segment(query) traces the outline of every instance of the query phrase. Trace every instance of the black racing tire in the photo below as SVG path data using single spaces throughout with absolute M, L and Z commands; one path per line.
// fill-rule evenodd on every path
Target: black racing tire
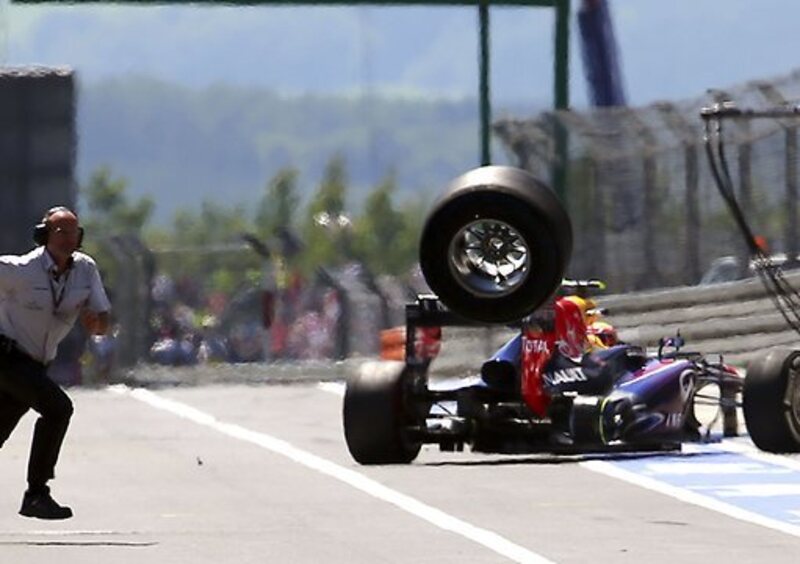
M 753 361 L 748 365 L 743 388 L 743 412 L 750 437 L 758 448 L 765 451 L 777 453 L 800 452 L 800 351 L 787 349 L 773 349 Z
M 532 312 L 549 298 L 560 285 L 572 251 L 572 228 L 568 215 L 551 189 L 523 170 L 505 166 L 486 166 L 472 170 L 453 181 L 442 198 L 435 204 L 425 220 L 420 241 L 420 267 L 430 288 L 449 309 L 464 317 L 487 323 L 505 323 L 517 320 Z M 492 265 L 498 263 L 513 267 L 512 274 L 493 275 Z M 504 254 L 520 264 L 499 258 L 494 264 L 491 259 Z
M 424 418 L 411 402 L 409 380 L 412 374 L 403 362 L 371 362 L 364 364 L 358 372 L 350 375 L 347 379 L 343 405 L 343 417 L 344 431 L 347 447 L 355 460 L 363 465 L 384 464 L 408 464 L 416 458 L 421 448 L 421 442 L 412 438 L 409 427 L 424 424 Z

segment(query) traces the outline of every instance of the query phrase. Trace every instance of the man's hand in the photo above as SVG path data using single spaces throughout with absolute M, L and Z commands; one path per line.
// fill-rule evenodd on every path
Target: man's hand
M 80 321 L 83 326 L 90 335 L 103 335 L 107 333 L 109 328 L 109 316 L 108 312 L 101 312 L 95 313 L 86 308 L 83 308 L 80 313 Z

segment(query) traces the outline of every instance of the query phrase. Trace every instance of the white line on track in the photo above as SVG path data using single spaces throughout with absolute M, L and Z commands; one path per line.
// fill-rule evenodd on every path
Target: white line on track
M 374 497 L 391 504 L 442 529 L 459 535 L 483 546 L 515 562 L 527 564 L 546 564 L 552 562 L 540 555 L 510 541 L 492 531 L 475 526 L 386 486 L 355 471 L 345 468 L 318 456 L 298 448 L 283 440 L 233 424 L 220 421 L 213 416 L 186 404 L 164 398 L 146 389 L 132 389 L 121 384 L 107 388 L 112 392 L 129 396 L 158 409 L 171 413 L 200 425 L 206 426 L 231 437 L 260 446 L 272 452 L 283 456 L 308 468 L 338 480 Z
M 133 535 L 139 535 L 141 532 L 133 531 L 90 530 L 22 530 L 14 531 L 10 530 L 0 531 L 0 536 L 19 536 L 23 535 L 44 536 L 108 536 Z
M 700 506 L 729 516 L 796 536 L 800 536 L 800 527 L 763 516 L 691 491 L 656 480 L 618 467 L 609 462 L 599 461 L 586 461 L 579 464 L 585 468 L 674 498 L 684 502 Z M 721 443 L 696 447 L 690 443 L 683 446 L 684 453 L 706 451 L 710 448 L 727 452 L 739 454 L 764 463 L 800 470 L 800 460 L 763 452 L 751 445 L 739 442 L 726 441 Z M 322 390 L 340 396 L 344 396 L 344 384 L 336 382 L 323 382 L 317 385 Z
M 734 506 L 686 489 L 668 484 L 619 467 L 609 462 L 594 460 L 579 463 L 581 466 L 592 471 L 630 483 L 674 498 L 680 501 L 692 504 L 724 514 L 730 517 L 780 531 L 795 536 L 800 536 L 800 527 L 774 519 Z
M 345 387 L 344 383 L 338 382 L 321 382 L 316 386 L 320 389 L 326 392 L 331 393 L 340 397 L 343 397 L 345 392 Z
M 751 444 L 737 441 L 723 441 L 722 443 L 714 444 L 710 447 L 730 453 L 740 454 L 757 461 L 773 465 L 781 466 L 795 470 L 800 470 L 800 460 L 783 455 L 774 454 L 759 450 L 758 448 Z

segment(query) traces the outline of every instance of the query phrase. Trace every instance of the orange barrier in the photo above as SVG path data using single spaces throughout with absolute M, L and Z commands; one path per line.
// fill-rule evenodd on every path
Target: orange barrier
M 400 326 L 380 331 L 380 358 L 383 360 L 394 360 L 405 361 L 405 353 L 406 331 L 404 326 Z

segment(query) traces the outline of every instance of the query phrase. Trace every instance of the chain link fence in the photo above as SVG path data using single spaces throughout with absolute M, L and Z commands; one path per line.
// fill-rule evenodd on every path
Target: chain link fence
M 706 159 L 700 108 L 729 99 L 742 108 L 765 108 L 800 100 L 800 69 L 788 75 L 769 81 L 754 81 L 726 90 L 710 90 L 706 96 L 678 102 L 664 102 L 638 108 L 609 108 L 578 112 L 569 111 L 547 112 L 529 119 L 505 118 L 492 126 L 515 164 L 542 178 L 548 178 L 559 157 L 556 150 L 559 135 L 565 132 L 568 140 L 567 179 L 564 197 L 574 224 L 575 246 L 570 277 L 601 277 L 607 281 L 611 291 L 618 292 L 701 283 L 705 273 L 707 281 L 722 264 L 734 264 L 736 272 L 725 276 L 743 277 L 748 273 L 744 243 L 715 187 Z M 731 170 L 743 208 L 756 233 L 765 239 L 771 252 L 797 256 L 797 123 L 774 120 L 741 121 L 728 125 L 725 133 Z
M 507 118 L 496 121 L 493 128 L 516 164 L 545 179 L 556 164 L 566 164 L 568 178 L 564 198 L 575 227 L 575 249 L 568 277 L 603 277 L 612 293 L 703 283 L 714 278 L 738 278 L 747 275 L 748 263 L 744 243 L 714 185 L 705 155 L 700 109 L 717 101 L 731 100 L 744 108 L 762 108 L 800 100 L 800 75 L 799 71 L 772 81 L 756 81 L 691 100 L 659 103 L 640 108 L 599 109 L 583 112 L 547 112 L 528 119 Z M 427 289 L 418 272 L 401 278 L 376 277 L 357 264 L 321 270 L 304 280 L 275 272 L 275 264 L 254 258 L 262 278 L 219 304 L 215 322 L 206 324 L 197 313 L 207 307 L 194 303 L 187 314 L 176 315 L 175 327 L 183 327 L 181 335 L 161 336 L 152 321 L 158 309 L 159 259 L 137 240 L 120 237 L 103 242 L 118 272 L 112 292 L 118 332 L 112 341 L 89 341 L 85 382 L 118 381 L 127 369 L 148 361 L 175 365 L 208 362 L 340 360 L 378 355 L 381 330 L 402 324 L 404 303 Z M 759 120 L 726 125 L 729 164 L 743 208 L 754 229 L 768 243 L 773 254 L 785 253 L 791 261 L 798 251 L 797 184 L 798 167 L 797 124 L 791 121 Z M 559 163 L 556 147 L 565 131 L 568 139 L 567 162 Z M 162 336 L 173 350 L 153 348 Z M 183 350 L 188 351 L 182 362 L 172 361 Z M 205 257 L 207 275 L 213 270 Z

